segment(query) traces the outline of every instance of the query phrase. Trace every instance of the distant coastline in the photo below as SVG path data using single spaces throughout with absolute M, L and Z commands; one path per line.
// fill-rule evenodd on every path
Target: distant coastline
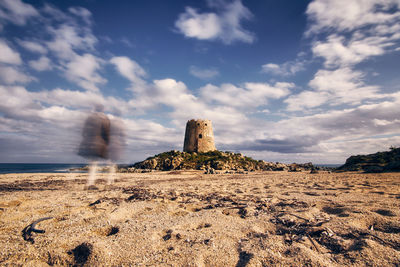
M 335 168 L 342 166 L 344 164 L 314 164 L 315 166 L 320 167 Z
M 88 164 L 82 163 L 67 163 L 69 164 L 61 163 L 0 163 L 0 174 L 13 173 L 65 173 L 70 172 L 70 169 L 81 168 Z

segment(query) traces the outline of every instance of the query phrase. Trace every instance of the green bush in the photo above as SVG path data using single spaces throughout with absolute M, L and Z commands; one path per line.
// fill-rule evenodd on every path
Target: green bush
M 378 152 L 373 154 L 352 156 L 347 159 L 344 165 L 338 168 L 338 170 L 345 170 L 349 171 L 362 169 L 367 172 L 397 171 L 400 171 L 400 148 L 392 147 L 391 146 L 390 151 Z

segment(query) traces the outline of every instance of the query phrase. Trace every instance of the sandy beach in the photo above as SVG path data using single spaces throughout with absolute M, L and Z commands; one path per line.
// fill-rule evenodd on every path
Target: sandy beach
M 400 259 L 400 173 L 369 174 L 352 172 L 340 173 L 321 172 L 314 174 L 307 172 L 250 172 L 246 174 L 226 174 L 206 175 L 199 171 L 174 171 L 170 172 L 135 173 L 118 174 L 115 183 L 107 185 L 107 174 L 100 174 L 96 189 L 84 190 L 87 174 L 0 174 L 0 265 L 46 266 L 50 265 L 103 266 L 328 266 L 398 266 Z M 28 226 L 40 218 L 47 218 L 32 227 L 46 231 L 38 234 Z

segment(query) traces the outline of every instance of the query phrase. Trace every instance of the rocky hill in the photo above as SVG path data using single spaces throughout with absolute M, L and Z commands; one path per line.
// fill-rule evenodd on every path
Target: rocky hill
M 238 153 L 215 151 L 200 153 L 190 153 L 173 150 L 173 151 L 166 152 L 150 157 L 143 161 L 135 164 L 126 168 L 126 171 L 143 170 L 161 170 L 165 171 L 172 170 L 178 170 L 191 169 L 204 170 L 208 173 L 215 173 L 217 170 L 242 172 L 260 170 L 281 171 L 285 170 L 290 171 L 313 170 L 317 169 L 311 163 L 299 164 L 288 164 L 268 162 L 261 160 L 255 160 Z
M 341 171 L 353 171 L 376 172 L 385 172 L 400 171 L 400 147 L 398 148 L 391 147 L 389 151 L 382 152 L 378 152 L 373 154 L 352 156 L 347 159 L 344 165 L 343 165 L 336 170 Z

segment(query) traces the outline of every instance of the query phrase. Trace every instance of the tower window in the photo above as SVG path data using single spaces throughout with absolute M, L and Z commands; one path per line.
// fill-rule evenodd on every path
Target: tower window
M 202 138 L 202 134 L 199 134 L 199 138 L 201 139 Z
M 207 126 L 207 123 L 204 125 Z
M 197 126 L 200 126 L 200 123 L 197 123 Z

